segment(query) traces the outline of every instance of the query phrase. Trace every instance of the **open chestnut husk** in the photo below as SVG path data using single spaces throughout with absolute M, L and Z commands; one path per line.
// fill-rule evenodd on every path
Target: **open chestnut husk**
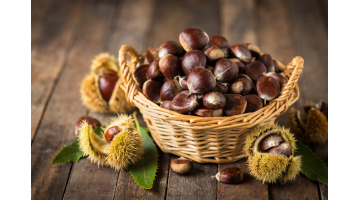
M 206 66 L 207 58 L 205 54 L 201 51 L 197 50 L 191 50 L 184 55 L 181 62 L 181 66 L 183 71 L 186 75 L 189 75 L 195 68 L 199 67 L 203 67 L 204 68 Z
M 258 95 L 254 94 L 246 94 L 248 95 L 244 95 L 245 100 L 247 101 L 247 105 L 246 108 L 245 113 L 252 112 L 254 112 L 258 110 L 263 107 L 263 101 Z
M 225 94 L 226 104 L 223 110 L 229 116 L 236 115 L 244 113 L 247 105 L 247 103 L 245 99 L 242 95 L 238 94 Z
M 158 103 L 160 103 L 160 94 L 161 88 L 163 83 L 160 81 L 148 79 L 143 85 L 142 91 L 145 96 L 150 100 L 157 104 Z
M 210 109 L 216 110 L 214 109 L 220 109 L 224 108 L 226 104 L 226 100 L 223 94 L 219 92 L 215 91 L 213 91 L 204 95 L 204 96 L 202 100 L 204 106 Z
M 166 54 L 165 56 L 161 58 L 159 62 L 159 66 L 160 70 L 164 77 L 170 80 L 179 75 L 181 75 L 182 72 L 181 67 L 181 63 L 180 59 L 176 56 L 171 54 Z
M 222 58 L 218 60 L 215 65 L 214 74 L 216 78 L 216 80 L 220 80 L 218 81 L 223 82 L 227 83 L 235 81 L 238 77 L 238 70 L 239 70 L 236 64 L 228 59 Z
M 175 96 L 181 92 L 181 89 L 179 83 L 176 82 L 176 80 L 169 80 L 164 83 L 163 84 L 160 91 L 160 100 L 163 101 L 171 101 Z
M 189 75 L 187 79 L 187 86 L 189 90 L 191 93 L 202 94 L 212 91 L 216 86 L 216 81 L 214 76 L 211 72 L 211 71 L 205 68 L 195 68 Z
M 147 73 L 149 66 L 148 64 L 144 64 L 139 66 L 134 70 L 133 74 L 133 78 L 134 76 L 135 81 L 140 88 L 142 88 L 142 87 L 144 83 L 148 78 L 147 77 Z
M 176 56 L 181 56 L 185 54 L 185 51 L 180 44 L 174 41 L 167 41 L 161 45 L 158 52 L 158 55 L 160 59 L 166 55 L 167 54 L 172 54 Z
M 174 97 L 174 98 L 171 103 L 171 106 L 172 110 L 173 110 L 180 113 L 188 113 L 194 110 L 198 104 L 196 94 L 191 94 L 189 90 L 184 90 L 186 91 L 183 91 Z
M 276 98 L 280 93 L 280 86 L 279 81 L 271 77 L 265 76 L 264 76 L 257 81 L 256 86 L 257 92 L 260 98 L 264 99 L 262 100 L 270 101 Z
M 245 67 L 246 74 L 254 81 L 256 81 L 265 75 L 267 72 L 266 66 L 263 63 L 259 61 L 254 61 L 254 62 L 247 64 Z
M 223 110 L 221 109 L 215 109 L 215 110 L 203 107 L 202 108 L 198 108 L 194 110 L 194 113 L 199 116 L 204 117 L 219 117 L 223 115 Z
M 187 52 L 194 49 L 202 51 L 208 44 L 209 42 L 209 38 L 208 34 L 204 31 L 200 29 L 196 28 L 187 28 L 180 33 L 179 38 L 180 43 L 182 46 Z
M 252 81 L 246 78 L 239 78 L 231 84 L 231 92 L 236 93 L 234 94 L 239 94 L 243 95 L 247 94 L 254 89 L 255 86 L 254 85 Z
M 234 45 L 230 47 L 230 49 L 233 54 L 234 55 L 238 58 L 245 63 L 250 63 L 252 58 L 251 52 L 250 52 L 248 48 L 242 45 L 236 44 L 238 45 Z

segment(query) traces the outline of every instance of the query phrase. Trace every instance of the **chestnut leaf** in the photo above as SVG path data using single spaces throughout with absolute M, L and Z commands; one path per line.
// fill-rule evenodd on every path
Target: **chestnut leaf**
M 145 189 L 152 189 L 158 167 L 158 153 L 155 145 L 153 141 L 149 135 L 148 134 L 149 129 L 146 127 L 139 125 L 139 124 L 134 114 L 135 121 L 137 128 L 139 131 L 142 138 L 144 153 L 143 158 L 137 162 L 129 166 L 129 171 L 134 180 L 137 184 Z
M 328 186 L 328 169 L 323 162 L 309 147 L 302 143 L 298 141 L 296 143 L 297 149 L 294 154 L 294 156 L 302 156 L 302 162 L 301 171 L 308 179 L 317 181 L 327 186 Z
M 75 141 L 69 145 L 63 147 L 63 149 L 56 155 L 52 161 L 52 164 L 63 163 L 70 162 L 74 162 L 78 161 L 82 156 L 83 158 L 83 152 L 80 150 L 79 145 L 79 141 L 77 140 Z

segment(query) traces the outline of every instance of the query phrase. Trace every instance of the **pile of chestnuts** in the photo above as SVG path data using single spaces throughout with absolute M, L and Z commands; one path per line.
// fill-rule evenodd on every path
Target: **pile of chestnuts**
M 179 38 L 179 43 L 175 41 L 168 41 L 164 43 L 158 48 L 148 48 L 146 52 L 146 58 L 149 64 L 143 64 L 138 66 L 133 73 L 133 77 L 145 96 L 150 100 L 164 108 L 172 110 L 183 114 L 196 115 L 206 117 L 231 116 L 249 112 L 253 112 L 261 108 L 269 102 L 279 96 L 286 82 L 278 63 L 268 54 L 261 54 L 260 49 L 256 45 L 248 43 L 242 44 L 237 44 L 230 46 L 227 39 L 219 35 L 214 35 L 209 37 L 207 33 L 200 29 L 194 28 L 187 28 L 180 33 Z

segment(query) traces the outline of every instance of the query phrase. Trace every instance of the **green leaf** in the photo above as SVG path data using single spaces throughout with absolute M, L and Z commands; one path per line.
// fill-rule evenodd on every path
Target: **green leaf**
M 296 144 L 298 148 L 294 154 L 296 155 L 294 156 L 302 156 L 302 167 L 301 171 L 307 178 L 311 180 L 315 180 L 325 185 L 328 185 L 328 169 L 323 162 L 309 147 L 298 141 L 297 142 Z
M 148 134 L 149 129 L 146 127 L 139 125 L 134 115 L 136 125 L 141 135 L 144 148 L 144 152 L 143 159 L 142 159 L 135 163 L 131 165 L 130 164 L 129 170 L 131 175 L 136 183 L 142 187 L 146 189 L 151 189 L 153 185 L 155 178 L 158 166 L 158 155 L 156 147 L 153 141 Z
M 75 141 L 69 145 L 63 147 L 63 149 L 56 155 L 52 161 L 52 164 L 63 163 L 69 162 L 73 162 L 77 161 L 83 156 L 83 152 L 80 150 L 78 140 Z
M 104 133 L 103 132 L 103 128 L 105 128 L 105 126 L 97 126 L 93 129 L 95 133 L 95 134 L 102 138 L 103 138 Z

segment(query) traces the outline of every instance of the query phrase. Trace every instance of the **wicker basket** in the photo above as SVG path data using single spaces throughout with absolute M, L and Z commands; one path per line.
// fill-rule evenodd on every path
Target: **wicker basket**
M 286 66 L 279 62 L 280 67 L 284 69 L 285 76 L 288 81 L 280 96 L 271 102 L 266 106 L 255 112 L 242 114 L 233 116 L 215 117 L 202 117 L 185 115 L 163 108 L 149 100 L 143 95 L 133 78 L 132 73 L 136 66 L 144 62 L 144 56 L 137 53 L 131 45 L 122 45 L 119 51 L 119 56 L 120 70 L 123 82 L 121 86 L 125 93 L 126 99 L 131 105 L 139 108 L 154 140 L 162 151 L 191 159 L 200 163 L 229 163 L 234 162 L 246 156 L 242 150 L 246 136 L 250 129 L 259 126 L 269 123 L 273 123 L 277 117 L 284 113 L 299 97 L 299 90 L 297 84 L 299 76 L 302 72 L 304 61 L 301 57 L 297 56 Z M 127 60 L 127 54 L 132 58 Z

